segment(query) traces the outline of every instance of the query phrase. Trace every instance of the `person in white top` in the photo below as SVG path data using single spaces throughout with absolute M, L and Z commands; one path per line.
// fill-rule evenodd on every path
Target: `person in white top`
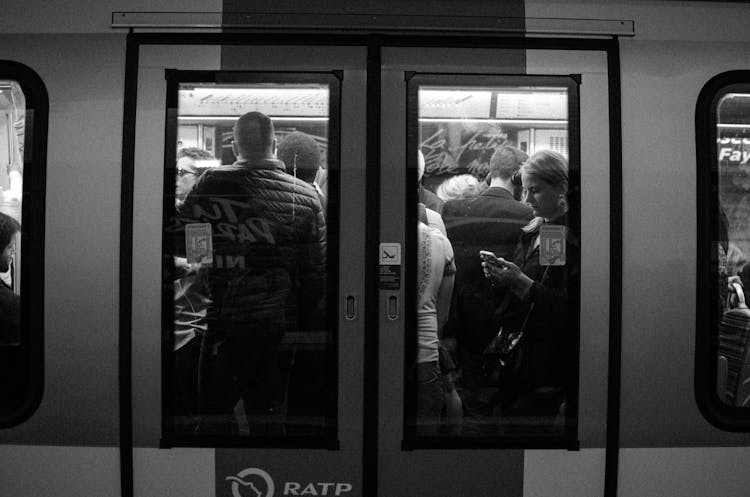
M 417 315 L 418 342 L 416 367 L 417 391 L 417 405 L 416 420 L 418 432 L 422 434 L 434 434 L 439 426 L 444 397 L 439 362 L 439 332 L 445 324 L 448 317 L 456 269 L 452 247 L 448 239 L 438 230 L 427 225 L 425 212 L 421 210 L 418 231 Z

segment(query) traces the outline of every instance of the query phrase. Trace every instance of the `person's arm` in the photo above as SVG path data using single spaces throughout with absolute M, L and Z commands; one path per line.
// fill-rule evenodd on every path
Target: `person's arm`
M 437 301 L 438 325 L 438 330 L 440 330 L 442 336 L 442 331 L 445 325 L 448 320 L 454 283 L 455 274 L 451 274 L 442 278 Z
M 455 279 L 456 268 L 453 250 L 451 245 L 447 238 L 444 238 L 444 243 L 446 250 L 446 261 L 436 303 L 437 308 L 438 330 L 438 336 L 442 337 L 444 328 L 450 316 L 450 309 Z

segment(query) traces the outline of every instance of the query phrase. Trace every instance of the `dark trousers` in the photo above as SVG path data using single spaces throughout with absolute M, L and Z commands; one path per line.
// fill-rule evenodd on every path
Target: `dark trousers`
M 235 408 L 241 398 L 250 436 L 275 436 L 284 434 L 284 416 L 282 410 L 285 398 L 286 381 L 282 378 L 278 351 L 283 332 L 278 323 L 269 323 L 264 327 L 258 327 L 229 330 L 223 333 L 207 334 L 202 343 L 200 362 L 199 397 L 202 417 L 200 434 L 235 435 L 240 432 L 240 426 L 235 415 Z
M 417 416 L 416 421 L 418 434 L 428 436 L 437 434 L 437 430 L 441 423 L 441 416 L 444 400 L 441 375 L 438 361 L 422 363 L 416 364 L 417 378 L 416 390 L 417 392 Z
M 174 379 L 173 383 L 174 393 L 174 421 L 175 431 L 179 433 L 191 433 L 195 431 L 198 423 L 198 367 L 202 340 L 202 336 L 197 336 L 174 352 Z
M 459 359 L 461 371 L 461 398 L 464 410 L 464 414 L 462 436 L 477 436 L 494 434 L 497 428 L 497 421 L 493 416 L 493 412 L 498 401 L 500 389 L 489 381 L 483 369 L 485 354 L 464 350 L 459 351 Z

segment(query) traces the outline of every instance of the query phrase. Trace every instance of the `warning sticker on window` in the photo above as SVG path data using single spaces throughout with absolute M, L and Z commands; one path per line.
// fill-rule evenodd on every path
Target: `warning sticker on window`
M 553 225 L 545 224 L 540 227 L 540 249 L 539 253 L 540 261 L 540 265 L 545 266 L 561 266 L 566 264 L 566 251 L 565 247 L 566 233 L 566 227 L 563 225 Z
M 212 253 L 213 255 L 211 223 L 193 223 L 185 226 L 186 257 L 188 264 L 209 264 L 213 263 Z

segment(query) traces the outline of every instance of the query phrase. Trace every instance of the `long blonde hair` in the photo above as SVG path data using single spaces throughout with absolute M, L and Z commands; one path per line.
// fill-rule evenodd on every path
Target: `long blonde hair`
M 556 152 L 549 150 L 542 150 L 532 155 L 522 166 L 519 171 L 520 175 L 527 174 L 547 183 L 553 187 L 560 190 L 565 199 L 563 207 L 565 213 L 567 210 L 568 174 L 568 163 L 564 156 Z M 534 217 L 522 230 L 527 233 L 535 232 L 545 221 L 543 217 Z

